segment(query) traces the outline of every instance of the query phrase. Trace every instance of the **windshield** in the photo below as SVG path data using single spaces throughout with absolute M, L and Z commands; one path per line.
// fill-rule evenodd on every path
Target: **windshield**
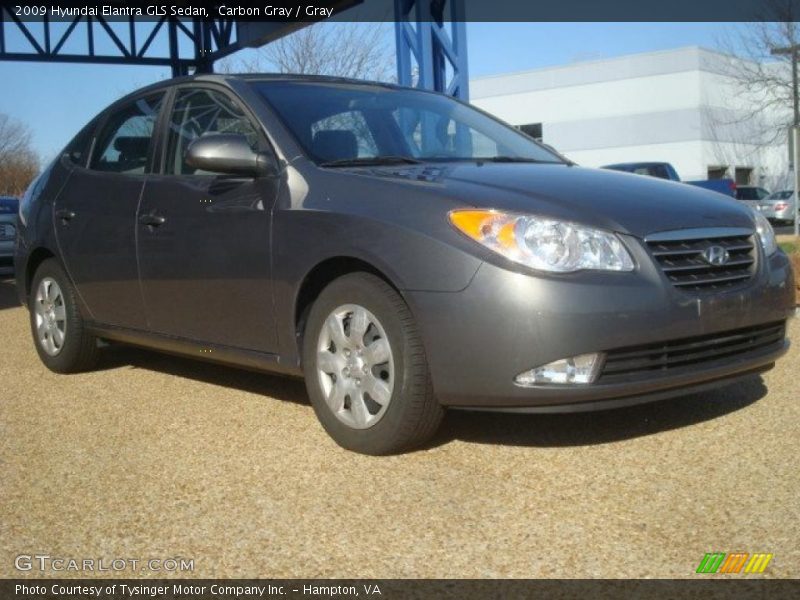
M 771 195 L 766 199 L 770 200 L 783 200 L 788 199 L 792 197 L 793 193 L 792 191 L 779 191 L 781 192 L 776 192 Z
M 757 200 L 763 197 L 759 192 L 758 188 L 740 187 L 736 189 L 736 197 L 741 200 Z
M 489 160 L 531 162 L 564 163 L 562 159 L 520 132 L 499 122 L 476 110 L 443 95 L 374 85 L 296 81 L 262 81 L 253 83 L 255 87 L 273 108 L 310 157 L 318 163 L 328 166 L 377 162 L 395 163 L 425 161 Z

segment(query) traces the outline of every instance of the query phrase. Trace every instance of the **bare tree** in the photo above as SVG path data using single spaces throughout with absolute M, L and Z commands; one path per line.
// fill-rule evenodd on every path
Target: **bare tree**
M 794 86 L 792 79 L 792 54 L 775 54 L 774 50 L 793 47 L 800 43 L 800 25 L 795 21 L 799 16 L 795 0 L 767 0 L 764 4 L 764 11 L 759 21 L 742 25 L 730 35 L 719 42 L 719 49 L 728 56 L 724 71 L 734 84 L 731 104 L 735 106 L 722 125 L 749 122 L 755 126 L 749 129 L 756 135 L 748 139 L 752 145 L 771 146 L 786 142 L 788 129 L 793 123 Z
M 251 59 L 231 59 L 220 64 L 221 70 L 228 72 L 271 72 L 328 75 L 382 81 L 390 80 L 393 76 L 394 56 L 387 44 L 386 23 L 354 23 L 325 22 L 307 26 L 256 51 Z
M 38 172 L 39 162 L 37 157 L 31 146 L 31 133 L 28 127 L 4 114 L 0 114 L 0 195 L 20 196 L 25 190 Z

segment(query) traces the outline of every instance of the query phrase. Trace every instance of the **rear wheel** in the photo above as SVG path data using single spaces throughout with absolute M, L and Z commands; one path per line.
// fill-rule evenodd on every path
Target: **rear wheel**
M 56 260 L 50 258 L 41 264 L 34 275 L 29 302 L 29 309 L 31 329 L 37 351 L 43 363 L 51 370 L 61 373 L 79 372 L 91 369 L 96 363 L 98 351 L 96 338 L 85 330 L 83 319 L 79 311 L 75 291 L 64 270 Z
M 303 342 L 303 357 L 306 386 L 317 416 L 330 436 L 344 448 L 367 454 L 389 454 L 403 451 L 422 444 L 434 434 L 443 416 L 443 410 L 433 395 L 424 349 L 412 315 L 404 301 L 394 289 L 381 279 L 368 273 L 353 273 L 334 280 L 320 295 L 310 311 Z

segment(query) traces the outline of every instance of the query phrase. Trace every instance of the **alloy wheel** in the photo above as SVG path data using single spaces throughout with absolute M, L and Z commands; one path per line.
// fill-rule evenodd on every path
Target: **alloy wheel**
M 392 349 L 384 328 L 375 315 L 360 305 L 346 304 L 334 309 L 326 319 L 320 333 L 316 351 L 316 367 L 318 379 L 327 404 L 336 417 L 351 428 L 366 429 L 376 424 L 384 415 L 391 400 L 395 377 Z
M 43 350 L 50 356 L 57 356 L 63 347 L 66 337 L 67 330 L 66 310 L 62 291 L 58 284 L 53 278 L 46 277 L 41 280 L 36 292 L 34 308 L 37 340 Z

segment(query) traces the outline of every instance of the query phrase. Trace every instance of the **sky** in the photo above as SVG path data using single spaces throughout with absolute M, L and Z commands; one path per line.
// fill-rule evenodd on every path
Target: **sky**
M 717 47 L 720 41 L 739 25 L 722 23 L 467 23 L 467 42 L 470 78 L 650 51 L 690 46 Z M 32 131 L 34 148 L 44 163 L 52 159 L 81 127 L 106 106 L 119 97 L 142 86 L 169 77 L 169 70 L 161 67 L 82 65 L 40 63 L 0 62 L 0 80 L 3 92 L 0 96 L 0 111 L 29 125 Z M 393 28 L 384 24 L 387 46 L 393 47 Z M 11 44 L 23 42 L 8 35 Z

